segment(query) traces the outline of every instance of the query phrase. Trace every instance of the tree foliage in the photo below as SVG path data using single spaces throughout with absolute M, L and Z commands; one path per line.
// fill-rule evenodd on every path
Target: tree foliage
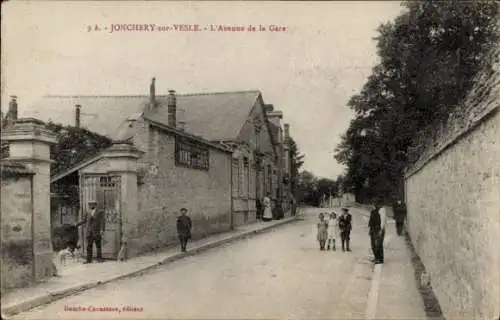
M 338 183 L 335 181 L 330 179 L 317 177 L 309 171 L 305 170 L 299 173 L 298 178 L 298 189 L 297 191 L 298 201 L 309 204 L 309 205 L 318 206 L 320 202 L 324 197 L 328 197 L 330 194 L 334 196 L 338 193 Z
M 296 197 L 298 183 L 299 173 L 300 169 L 304 163 L 304 159 L 305 155 L 301 154 L 298 148 L 296 141 L 292 138 L 288 136 L 288 144 L 290 149 L 291 159 L 291 172 L 290 183 L 292 192 Z
M 457 1 L 436 2 L 426 1 L 409 1 L 402 4 L 408 9 L 394 20 L 380 26 L 376 40 L 380 62 L 373 70 L 359 94 L 352 96 L 348 104 L 356 114 L 336 150 L 335 159 L 348 167 L 344 180 L 345 187 L 355 192 L 359 197 L 367 199 L 377 195 L 386 198 L 401 196 L 403 171 L 419 154 L 412 154 L 412 150 L 421 150 L 418 145 L 418 136 L 432 131 L 447 120 L 450 114 L 456 111 L 474 83 L 475 77 L 480 70 L 491 71 L 491 62 L 488 58 L 489 51 L 499 42 L 498 18 L 499 8 L 494 1 L 461 2 Z
M 49 122 L 46 127 L 56 134 L 57 143 L 51 147 L 51 156 L 54 161 L 51 166 L 51 171 L 53 174 L 57 174 L 69 169 L 78 164 L 97 155 L 102 150 L 111 146 L 113 141 L 107 137 L 106 137 L 90 131 L 86 129 L 69 126 L 65 126 Z

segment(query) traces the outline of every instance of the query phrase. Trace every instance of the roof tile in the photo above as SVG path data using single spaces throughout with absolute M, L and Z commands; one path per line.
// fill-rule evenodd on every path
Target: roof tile
M 23 112 L 23 117 L 29 116 L 66 125 L 75 125 L 75 105 L 81 105 L 81 125 L 92 131 L 105 135 L 113 139 L 124 136 L 124 124 L 132 118 L 136 119 L 144 112 L 145 116 L 163 124 L 168 125 L 167 95 L 157 95 L 156 99 L 160 106 L 152 110 L 146 109 L 150 98 L 146 95 L 114 96 L 45 96 L 34 104 L 35 111 Z M 178 119 L 181 112 L 186 124 L 186 132 L 202 137 L 208 140 L 230 140 L 235 139 L 260 95 L 260 91 L 255 90 L 251 91 L 244 91 L 186 94 L 177 94 Z

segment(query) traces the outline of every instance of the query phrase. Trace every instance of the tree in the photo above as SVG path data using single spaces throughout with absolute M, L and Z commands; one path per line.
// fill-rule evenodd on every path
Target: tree
M 430 134 L 447 121 L 450 114 L 462 108 L 461 102 L 470 90 L 479 71 L 492 72 L 492 62 L 489 53 L 499 41 L 498 19 L 499 7 L 494 1 L 462 2 L 453 1 L 437 2 L 408 1 L 403 4 L 408 9 L 393 21 L 380 26 L 376 39 L 380 62 L 373 70 L 359 94 L 352 97 L 348 104 L 355 112 L 355 116 L 337 148 L 335 159 L 348 167 L 344 180 L 345 187 L 354 190 L 357 196 L 368 199 L 374 196 L 388 197 L 401 196 L 404 169 L 416 159 L 422 149 L 419 137 L 424 134 Z
M 296 195 L 298 201 L 300 202 L 307 203 L 313 205 L 317 205 L 315 199 L 315 195 L 317 191 L 317 179 L 313 173 L 309 171 L 306 170 L 299 172 L 298 177 Z
M 291 171 L 290 184 L 292 192 L 296 198 L 297 196 L 297 190 L 299 175 L 299 171 L 304 163 L 304 159 L 305 155 L 301 154 L 299 151 L 298 146 L 294 139 L 288 136 L 288 142 L 291 158 Z
M 332 179 L 316 177 L 312 172 L 306 170 L 299 172 L 298 179 L 298 185 L 297 196 L 299 201 L 310 205 L 317 206 L 320 204 L 322 199 L 330 195 L 335 196 L 338 190 L 338 183 Z
M 57 174 L 72 167 L 77 164 L 96 155 L 102 150 L 111 146 L 113 141 L 107 137 L 106 137 L 83 128 L 79 128 L 70 126 L 65 126 L 49 122 L 46 127 L 56 134 L 57 143 L 51 147 L 51 155 L 54 161 L 51 165 L 51 170 L 53 174 Z

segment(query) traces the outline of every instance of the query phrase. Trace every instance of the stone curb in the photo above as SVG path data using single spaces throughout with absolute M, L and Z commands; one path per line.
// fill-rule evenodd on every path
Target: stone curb
M 259 229 L 244 232 L 218 240 L 204 244 L 194 248 L 186 253 L 178 253 L 162 259 L 158 262 L 147 265 L 139 269 L 106 279 L 78 285 L 68 288 L 52 291 L 32 299 L 20 302 L 16 304 L 2 308 L 1 314 L 3 320 L 9 317 L 55 301 L 72 295 L 104 284 L 123 279 L 139 276 L 144 274 L 159 266 L 167 264 L 184 258 L 234 241 L 239 240 L 253 236 L 283 225 L 301 220 L 296 216 L 287 219 Z

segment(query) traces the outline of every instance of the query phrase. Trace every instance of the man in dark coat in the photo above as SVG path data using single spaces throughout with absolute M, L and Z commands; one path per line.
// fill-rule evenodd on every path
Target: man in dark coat
M 342 208 L 343 212 L 338 221 L 340 232 L 342 247 L 342 251 L 351 251 L 350 246 L 350 235 L 352 228 L 352 218 L 351 214 L 348 213 L 348 208 Z
M 394 216 L 396 224 L 396 230 L 398 235 L 401 236 L 403 232 L 404 220 L 405 222 L 406 214 L 406 207 L 404 203 L 400 200 L 399 200 L 394 207 Z
M 89 211 L 85 213 L 83 220 L 75 226 L 85 225 L 85 230 L 87 242 L 87 260 L 83 263 L 91 263 L 93 258 L 93 245 L 95 242 L 97 253 L 97 258 L 98 262 L 103 262 L 102 253 L 102 238 L 105 228 L 105 214 L 103 210 L 97 210 L 97 201 L 89 201 Z
M 387 214 L 386 209 L 383 204 L 382 200 L 376 199 L 374 203 L 373 208 L 371 212 L 369 221 L 370 235 L 372 248 L 374 255 L 374 264 L 380 264 L 384 263 L 384 250 L 383 243 L 384 245 L 385 232 L 387 220 Z
M 259 221 L 262 217 L 262 215 L 263 209 L 262 204 L 259 198 L 258 200 L 257 198 L 256 203 L 256 217 Z
M 181 246 L 181 251 L 186 253 L 186 249 L 188 241 L 191 237 L 191 232 L 192 224 L 191 220 L 187 215 L 187 209 L 185 208 L 181 208 L 180 211 L 181 215 L 177 218 L 177 231 Z
M 376 202 L 372 207 L 370 214 L 369 223 L 368 222 L 369 229 L 369 233 L 371 244 L 371 246 L 374 257 L 373 261 L 376 262 L 379 260 L 379 255 L 378 242 L 381 230 L 381 218 L 379 213 L 380 207 Z

